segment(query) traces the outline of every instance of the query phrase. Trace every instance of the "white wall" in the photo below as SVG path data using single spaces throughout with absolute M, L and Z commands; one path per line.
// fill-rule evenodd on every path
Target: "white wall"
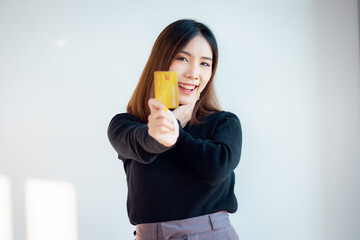
M 106 134 L 108 122 L 116 113 L 124 111 L 157 36 L 163 28 L 173 21 L 185 17 L 194 18 L 209 25 L 216 35 L 220 49 L 220 61 L 216 81 L 217 90 L 224 109 L 235 112 L 241 120 L 244 134 L 241 163 L 236 170 L 237 177 L 236 192 L 239 203 L 238 212 L 230 217 L 241 239 L 360 240 L 359 224 L 360 220 L 360 149 L 360 94 L 358 9 L 356 0 L 314 0 L 204 1 L 136 1 L 132 3 L 123 1 L 35 1 L 0 1 L 0 173 L 3 185 L 0 207 L 10 201 L 11 213 L 6 215 L 11 224 L 3 224 L 9 233 L 6 240 L 34 239 L 41 240 L 41 229 L 33 230 L 44 223 L 30 216 L 32 206 L 28 196 L 39 193 L 43 186 L 62 186 L 57 195 L 46 193 L 37 197 L 47 203 L 44 222 L 51 224 L 60 212 L 54 209 L 64 201 L 69 206 L 75 205 L 76 212 L 62 215 L 76 221 L 67 230 L 54 228 L 53 232 L 68 231 L 68 239 L 90 240 L 107 239 L 131 239 L 134 228 L 128 222 L 126 211 L 126 183 L 122 165 L 108 141 Z M 33 189 L 28 181 L 41 184 Z

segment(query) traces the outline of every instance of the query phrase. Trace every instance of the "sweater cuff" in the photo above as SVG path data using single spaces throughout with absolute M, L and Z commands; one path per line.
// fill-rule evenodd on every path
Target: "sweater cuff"
M 168 150 L 174 147 L 174 145 L 170 147 L 167 147 L 158 142 L 158 141 L 148 134 L 148 131 L 146 126 L 146 131 L 144 132 L 146 136 L 143 138 L 145 142 L 143 145 L 144 150 L 150 153 L 155 154 L 159 154 Z

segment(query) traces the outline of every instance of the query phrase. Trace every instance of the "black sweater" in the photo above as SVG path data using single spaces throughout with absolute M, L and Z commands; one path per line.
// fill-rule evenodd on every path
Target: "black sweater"
M 139 224 L 183 219 L 208 214 L 224 210 L 232 213 L 237 210 L 237 202 L 234 192 L 235 176 L 234 171 L 240 160 L 242 140 L 242 134 L 240 122 L 236 115 L 223 111 L 212 114 L 205 119 L 205 123 L 198 126 L 188 124 L 183 129 L 179 123 L 179 136 L 175 145 L 169 148 L 162 145 L 149 135 L 147 125 L 132 115 L 125 113 L 116 115 L 109 124 L 108 133 L 109 140 L 123 162 L 127 178 L 128 191 L 127 208 L 130 221 L 133 225 Z

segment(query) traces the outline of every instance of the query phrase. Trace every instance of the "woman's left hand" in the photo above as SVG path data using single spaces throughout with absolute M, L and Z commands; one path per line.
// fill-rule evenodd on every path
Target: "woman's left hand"
M 173 113 L 175 116 L 180 122 L 182 127 L 185 127 L 187 123 L 191 120 L 192 113 L 194 109 L 194 107 L 198 99 L 194 99 L 193 101 L 188 104 L 185 104 L 180 106 L 173 111 Z

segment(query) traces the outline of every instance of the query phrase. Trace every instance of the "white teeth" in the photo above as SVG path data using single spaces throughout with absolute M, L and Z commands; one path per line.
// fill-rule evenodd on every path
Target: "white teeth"
M 188 90 L 192 90 L 196 88 L 196 86 L 192 85 L 188 85 L 180 83 L 177 84 L 183 88 L 187 89 Z

